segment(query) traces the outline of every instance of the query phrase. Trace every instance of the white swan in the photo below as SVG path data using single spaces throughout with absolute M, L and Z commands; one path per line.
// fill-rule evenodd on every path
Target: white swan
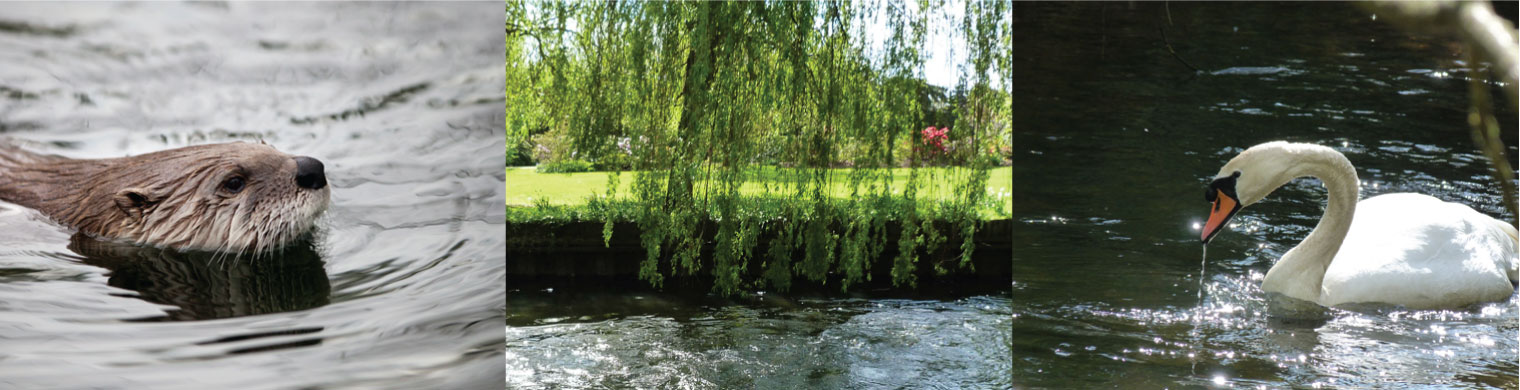
M 1394 304 L 1413 309 L 1451 308 L 1506 299 L 1513 293 L 1517 272 L 1517 228 L 1461 204 L 1445 202 L 1423 194 L 1401 193 L 1381 195 L 1359 202 L 1359 183 L 1354 167 L 1344 155 L 1328 147 L 1277 141 L 1253 146 L 1229 161 L 1216 176 L 1205 197 L 1214 205 L 1200 237 L 1207 244 L 1240 208 L 1258 202 L 1275 189 L 1298 177 L 1316 177 L 1328 188 L 1329 203 L 1319 224 L 1301 243 L 1286 253 L 1268 272 L 1261 286 L 1265 291 L 1327 306 L 1360 303 Z

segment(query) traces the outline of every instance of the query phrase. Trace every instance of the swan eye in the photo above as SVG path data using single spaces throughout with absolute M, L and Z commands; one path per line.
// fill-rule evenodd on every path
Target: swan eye
M 1241 175 L 1241 171 L 1235 171 L 1231 176 L 1217 179 L 1212 182 L 1206 190 L 1205 199 L 1208 202 L 1215 202 L 1218 193 L 1222 192 L 1227 196 L 1233 198 L 1237 197 L 1235 190 L 1237 180 Z

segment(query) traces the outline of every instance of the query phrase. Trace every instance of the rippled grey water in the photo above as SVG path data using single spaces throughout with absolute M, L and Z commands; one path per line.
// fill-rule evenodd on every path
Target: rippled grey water
M 940 388 L 998 389 L 1009 387 L 1009 301 L 1002 295 L 980 295 L 961 298 L 913 299 L 795 297 L 769 293 L 732 300 L 700 295 L 616 292 L 587 292 L 585 288 L 569 291 L 550 289 L 508 291 L 507 388 L 538 389 L 568 388 L 783 389 L 812 388 Z
M 1024 223 L 1016 232 L 1013 308 L 1014 385 L 1032 388 L 1204 388 L 1517 388 L 1520 363 L 1517 298 L 1463 309 L 1417 311 L 1383 307 L 1332 311 L 1328 322 L 1296 322 L 1269 316 L 1260 280 L 1275 260 L 1310 232 L 1321 215 L 1326 192 L 1315 180 L 1297 180 L 1237 215 L 1236 226 L 1210 243 L 1205 277 L 1199 278 L 1201 250 L 1193 224 L 1207 217 L 1202 192 L 1222 164 L 1248 146 L 1277 139 L 1325 144 L 1343 152 L 1357 167 L 1365 197 L 1392 192 L 1416 192 L 1470 205 L 1488 215 L 1511 220 L 1485 160 L 1474 146 L 1465 121 L 1468 71 L 1459 46 L 1443 39 L 1409 35 L 1348 4 L 1176 3 L 1023 4 L 1015 9 L 1015 70 L 1014 95 L 1029 97 L 1015 108 L 1015 218 Z M 1509 157 L 1516 156 L 1514 111 L 1500 110 Z M 1195 73 L 1166 50 L 1169 42 L 1184 61 L 1203 70 Z
M 30 210 L 0 203 L 0 388 L 273 388 L 492 388 L 503 376 L 503 67 L 502 3 L 461 3 L 5 3 L 0 10 L 0 135 L 34 150 L 81 158 L 117 157 L 201 143 L 262 140 L 288 153 L 315 157 L 325 162 L 333 199 L 315 240 L 273 259 L 239 262 L 82 240 Z

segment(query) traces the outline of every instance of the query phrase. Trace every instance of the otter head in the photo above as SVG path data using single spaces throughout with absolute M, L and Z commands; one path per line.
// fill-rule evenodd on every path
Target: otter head
M 329 193 L 323 164 L 315 158 L 285 154 L 267 145 L 238 142 L 188 147 L 105 161 L 98 183 L 113 183 L 112 188 L 99 188 L 108 199 L 98 231 L 89 231 L 87 222 L 76 224 L 81 230 L 98 236 L 175 249 L 258 253 L 284 247 L 311 231 L 315 220 L 329 205 Z

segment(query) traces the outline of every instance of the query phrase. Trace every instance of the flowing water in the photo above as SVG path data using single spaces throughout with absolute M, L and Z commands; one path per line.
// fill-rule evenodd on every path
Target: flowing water
M 589 287 L 584 285 L 553 287 L 516 285 L 508 280 L 507 388 L 520 389 L 587 388 L 668 388 L 673 389 L 926 388 L 1000 389 L 1009 387 L 1009 302 L 1005 294 L 957 293 L 899 297 L 759 293 L 729 300 L 698 293 L 654 293 L 641 286 Z
M 474 388 L 500 386 L 503 342 L 504 151 L 502 3 L 6 3 L 0 13 L 0 136 L 34 150 L 80 158 L 118 157 L 201 143 L 261 140 L 290 154 L 314 156 L 325 163 L 333 201 L 312 241 L 273 257 L 239 260 L 103 243 L 77 236 L 30 210 L 0 202 L 0 388 L 307 389 L 366 388 Z
M 1275 260 L 1310 232 L 1322 214 L 1326 193 L 1316 180 L 1297 179 L 1241 213 L 1208 247 L 1207 276 L 1199 279 L 1199 225 L 1208 215 L 1202 192 L 1221 165 L 1248 146 L 1278 139 L 1331 145 L 1357 165 L 1363 198 L 1391 192 L 1416 192 L 1470 205 L 1491 217 L 1514 220 L 1466 126 L 1468 70 L 1459 45 L 1440 39 L 1410 35 L 1348 4 L 1023 3 L 1015 7 L 1015 122 L 1015 231 L 1013 317 L 1013 382 L 1018 388 L 1285 388 L 1516 388 L 1520 359 L 1517 298 L 1455 310 L 1408 310 L 1383 306 L 1328 310 L 1324 319 L 1303 321 L 1270 316 L 1260 280 Z M 1514 111 L 1500 110 L 1510 159 L 1516 156 Z

